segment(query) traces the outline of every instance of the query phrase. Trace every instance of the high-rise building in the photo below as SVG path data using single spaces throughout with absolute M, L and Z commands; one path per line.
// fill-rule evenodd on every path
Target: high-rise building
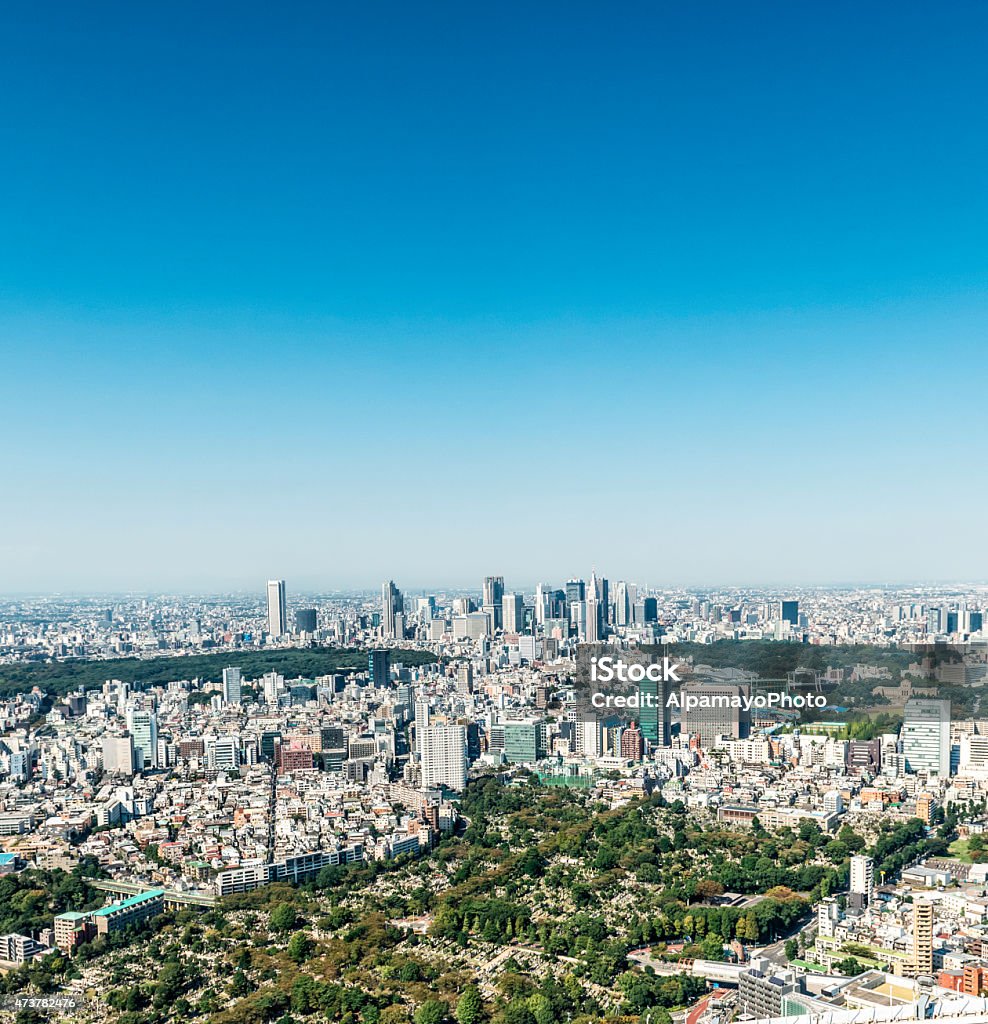
M 285 684 L 284 676 L 272 671 L 263 675 L 262 681 L 265 704 L 277 704 L 279 693 L 284 690 Z
M 536 585 L 534 616 L 535 621 L 539 626 L 543 625 L 546 619 L 552 617 L 553 611 L 553 588 L 548 584 L 540 583 Z
M 465 789 L 468 773 L 466 728 L 462 725 L 431 724 L 422 729 L 419 738 L 423 788 L 435 788 L 441 786 L 454 791 Z
M 782 600 L 779 606 L 779 619 L 794 626 L 798 625 L 799 617 L 799 604 L 798 600 Z
M 223 695 L 224 703 L 231 704 L 237 704 L 241 703 L 241 669 L 238 667 L 229 667 L 223 669 L 222 677 Z
M 750 734 L 750 711 L 741 706 L 748 694 L 747 687 L 731 684 L 722 684 L 697 681 L 686 683 L 680 688 L 679 705 L 681 712 L 681 733 L 697 737 L 698 745 L 702 748 L 709 748 L 720 734 L 731 739 L 746 739 Z
M 524 602 L 522 594 L 504 594 L 502 601 L 503 615 L 503 628 L 506 633 L 521 633 L 524 628 Z
M 403 638 L 403 633 L 404 607 L 402 594 L 393 581 L 388 581 L 382 584 L 382 610 L 381 623 L 383 634 L 386 638 Z M 402 636 L 398 634 L 399 626 L 402 630 Z
M 533 763 L 546 755 L 546 733 L 544 723 L 534 720 L 505 722 L 503 726 L 504 744 L 504 753 L 507 761 L 515 763 Z
M 671 745 L 671 731 L 670 710 L 668 706 L 668 684 L 661 680 L 651 680 L 646 677 L 641 680 L 638 686 L 639 698 L 639 725 L 642 735 L 651 747 L 667 747 Z
M 602 600 L 601 587 L 596 575 L 593 569 L 586 593 L 586 626 L 585 639 L 587 643 L 599 643 L 602 638 L 603 628 L 602 624 L 603 616 L 603 611 L 606 605 Z
M 156 769 L 157 765 L 158 744 L 156 715 L 152 711 L 142 708 L 130 707 L 127 713 L 128 730 L 133 738 L 134 762 L 136 770 L 142 771 L 147 768 Z
M 850 860 L 850 881 L 849 888 L 852 905 L 858 908 L 870 904 L 873 898 L 874 886 L 874 862 L 872 858 L 862 855 L 853 855 Z
M 308 608 L 304 609 L 298 609 L 295 613 L 295 624 L 296 632 L 300 633 L 315 634 L 317 626 L 317 610 L 313 608 Z
M 636 761 L 641 761 L 644 751 L 644 739 L 636 724 L 633 722 L 621 732 L 620 747 L 621 757 Z
M 368 674 L 372 685 L 380 689 L 388 686 L 390 679 L 390 650 L 371 650 L 368 656 Z
M 634 624 L 637 601 L 637 587 L 624 581 L 618 581 L 615 590 L 615 625 L 619 627 L 626 627 Z
M 951 704 L 949 700 L 913 698 L 906 702 L 902 730 L 902 749 L 906 771 L 913 773 L 925 772 L 930 775 L 945 777 L 950 775 L 950 750 Z
M 577 579 L 571 579 L 565 583 L 565 604 L 568 609 L 574 602 L 583 602 L 585 599 L 585 584 L 583 580 Z
M 271 636 L 279 637 L 287 634 L 287 612 L 285 580 L 268 580 L 267 585 L 267 612 L 268 632 Z
M 459 662 L 456 667 L 456 683 L 457 691 L 466 695 L 473 693 L 473 665 L 469 662 Z
M 503 576 L 492 576 L 484 578 L 482 607 L 492 609 L 493 620 L 492 625 L 494 630 L 504 628 L 503 615 L 504 580 Z
M 933 972 L 933 905 L 929 900 L 921 899 L 915 899 L 913 905 L 913 954 L 911 966 L 917 976 L 930 976 Z
M 120 735 L 104 735 L 102 739 L 102 754 L 104 771 L 109 774 L 116 773 L 131 776 L 134 771 L 134 755 L 133 740 L 130 734 Z

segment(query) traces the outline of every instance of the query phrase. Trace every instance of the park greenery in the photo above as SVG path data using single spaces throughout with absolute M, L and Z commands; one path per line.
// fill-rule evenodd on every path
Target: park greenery
M 198 679 L 202 682 L 220 682 L 224 668 L 235 665 L 240 667 L 244 678 L 257 678 L 268 672 L 277 672 L 288 678 L 299 677 L 313 679 L 321 675 L 367 669 L 367 649 L 314 647 L 305 649 L 248 650 L 144 659 L 120 658 L 105 660 L 73 659 L 0 665 L 0 696 L 7 696 L 37 688 L 60 696 L 82 688 L 100 688 L 108 678 L 142 686 L 164 685 L 176 679 Z M 393 649 L 391 662 L 412 666 L 435 662 L 435 655 L 421 650 Z

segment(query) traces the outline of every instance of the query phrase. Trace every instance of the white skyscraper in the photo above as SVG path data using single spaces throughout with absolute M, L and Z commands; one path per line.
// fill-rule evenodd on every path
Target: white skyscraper
M 536 586 L 534 616 L 536 624 L 542 625 L 547 617 L 551 617 L 550 613 L 551 597 L 553 588 L 548 584 L 544 583 L 540 583 Z
M 269 672 L 262 677 L 264 700 L 266 704 L 274 705 L 278 703 L 278 693 L 284 689 L 284 677 L 276 672 Z
M 615 625 L 624 627 L 634 624 L 635 609 L 637 602 L 637 587 L 633 584 L 629 584 L 624 581 L 618 581 L 615 592 Z
M 426 726 L 421 732 L 419 745 L 422 771 L 422 788 L 434 788 L 443 786 L 456 792 L 466 787 L 468 771 L 466 747 L 466 730 L 464 726 L 439 724 Z
M 503 628 L 506 633 L 520 633 L 524 627 L 524 600 L 522 594 L 504 594 L 502 601 L 503 615 Z
M 238 667 L 229 667 L 223 669 L 223 698 L 225 703 L 239 704 L 241 701 L 241 669 Z
M 585 637 L 587 643 L 598 643 L 601 639 L 601 591 L 600 584 L 593 569 L 586 593 L 586 614 Z
M 285 580 L 268 580 L 267 585 L 267 617 L 269 634 L 275 637 L 283 636 L 288 632 L 287 625 L 287 612 Z
M 907 772 L 916 773 L 922 772 L 946 778 L 950 773 L 951 702 L 947 700 L 912 698 L 905 704 L 902 732 L 902 751 Z

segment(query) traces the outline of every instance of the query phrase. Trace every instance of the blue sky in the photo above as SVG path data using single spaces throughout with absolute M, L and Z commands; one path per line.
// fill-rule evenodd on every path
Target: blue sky
M 590 571 L 657 584 L 988 579 L 983 526 L 988 223 L 985 37 L 988 9 L 979 4 L 673 4 L 331 5 L 89 6 L 63 4 L 0 11 L 0 420 L 4 441 L 0 511 L 0 591 L 250 587 L 274 574 L 306 587 L 467 584 L 496 571 L 518 585 Z

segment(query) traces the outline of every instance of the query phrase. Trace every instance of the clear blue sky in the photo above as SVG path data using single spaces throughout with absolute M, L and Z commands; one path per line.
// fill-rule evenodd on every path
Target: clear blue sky
M 513 585 L 598 570 L 645 583 L 986 579 L 986 372 L 988 9 L 983 3 L 568 4 L 195 4 L 7 4 L 0 14 L 0 427 L 0 590 L 250 587 L 283 575 L 292 587 L 465 584 L 497 571 Z

